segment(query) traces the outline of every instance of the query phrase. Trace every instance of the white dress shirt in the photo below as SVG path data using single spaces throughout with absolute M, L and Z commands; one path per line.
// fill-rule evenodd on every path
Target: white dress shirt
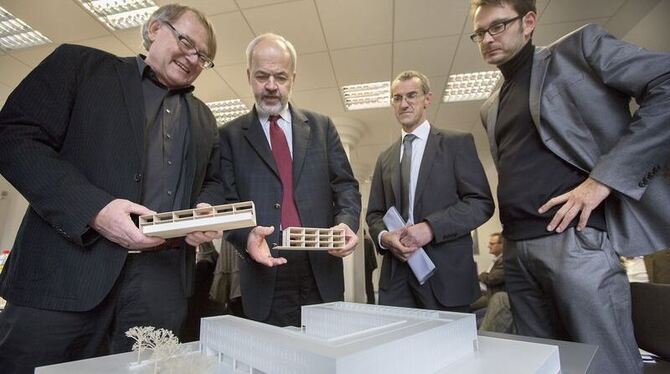
M 282 129 L 286 138 L 291 156 L 292 158 L 293 145 L 292 140 L 291 114 L 287 104 L 282 110 L 279 114 L 281 118 L 280 117 L 277 121 L 278 126 Z M 263 113 L 257 110 L 259 121 L 262 127 L 264 133 L 268 142 L 271 150 L 272 148 L 270 133 L 270 127 L 269 114 Z

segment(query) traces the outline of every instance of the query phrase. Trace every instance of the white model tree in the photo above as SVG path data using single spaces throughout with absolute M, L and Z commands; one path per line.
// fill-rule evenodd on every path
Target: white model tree
M 153 351 L 152 358 L 154 362 L 154 374 L 158 374 L 159 363 L 169 360 L 179 352 L 179 340 L 171 331 L 164 329 L 157 329 L 148 333 L 149 341 L 149 346 Z
M 150 334 L 156 329 L 152 326 L 141 326 L 130 328 L 125 334 L 126 336 L 135 340 L 135 342 L 132 347 L 132 351 L 137 351 L 137 363 L 140 364 L 142 350 L 145 348 L 150 348 L 149 344 L 150 342 Z

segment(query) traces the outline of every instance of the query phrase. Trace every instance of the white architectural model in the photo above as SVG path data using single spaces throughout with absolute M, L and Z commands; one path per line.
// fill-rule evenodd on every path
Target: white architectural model
M 277 249 L 288 250 L 326 250 L 344 247 L 345 243 L 345 229 L 319 228 L 293 227 L 288 227 L 282 231 L 282 245 Z
M 478 340 L 474 315 L 470 314 L 337 302 L 302 307 L 302 327 L 293 329 L 281 328 L 231 316 L 202 318 L 200 337 L 201 353 L 218 356 L 219 366 L 218 373 L 308 373 L 312 374 L 359 373 L 434 373 L 441 372 L 478 373 L 494 371 L 498 373 L 560 373 L 558 348 L 554 346 L 522 342 L 500 343 L 494 349 L 489 340 L 507 342 L 501 339 L 484 338 L 488 349 L 500 350 L 497 364 L 478 357 Z M 506 366 L 505 359 L 514 363 Z
M 166 238 L 180 237 L 195 231 L 213 231 L 228 230 L 246 227 L 256 226 L 256 217 L 254 203 L 250 201 L 238 203 L 191 209 L 140 216 L 139 219 L 139 227 L 145 235 Z
M 153 374 L 158 369 L 158 373 L 237 374 L 289 373 L 332 374 L 406 374 L 410 373 L 507 374 L 558 374 L 561 370 L 558 346 L 476 335 L 475 316 L 470 314 L 337 302 L 302 307 L 302 328 L 282 328 L 231 316 L 203 318 L 201 323 L 200 342 L 183 344 L 177 354 L 157 362 L 145 352 L 141 363 L 137 364 L 137 353 L 132 352 L 42 367 L 36 370 L 37 374 L 105 373 Z

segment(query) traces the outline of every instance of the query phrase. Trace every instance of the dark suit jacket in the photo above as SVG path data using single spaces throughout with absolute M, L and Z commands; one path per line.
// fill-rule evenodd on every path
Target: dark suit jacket
M 329 118 L 313 112 L 297 109 L 291 105 L 293 140 L 293 176 L 295 200 L 303 227 L 329 227 L 344 222 L 354 231 L 358 230 L 361 203 L 358 186 L 334 125 Z M 282 186 L 272 153 L 254 109 L 220 129 L 221 156 L 226 202 L 252 200 L 255 204 L 258 225 L 275 227 L 275 232 L 266 239 L 272 248 L 281 242 L 280 223 L 280 204 L 282 200 Z M 248 258 L 241 263 L 241 283 L 244 311 L 251 319 L 264 320 L 270 311 L 276 275 L 276 268 L 268 268 Z M 323 252 L 309 252 L 310 262 L 321 297 L 327 302 L 343 299 L 344 288 L 342 259 Z M 228 232 L 226 237 L 244 256 L 249 228 Z M 273 255 L 278 256 L 277 251 L 273 249 Z
M 479 295 L 476 266 L 473 259 L 473 244 L 470 232 L 490 218 L 494 208 L 489 185 L 477 155 L 472 135 L 464 133 L 436 129 L 431 126 L 421 165 L 416 187 L 413 216 L 416 223 L 424 221 L 429 223 L 434 233 L 434 240 L 423 248 L 435 265 L 437 271 L 423 286 L 431 288 L 438 301 L 446 306 L 470 305 Z M 400 139 L 378 157 L 371 186 L 367 216 L 370 233 L 377 243 L 380 232 L 387 229 L 383 222 L 383 216 L 391 206 L 397 206 L 400 199 Z M 387 284 L 392 279 L 398 260 L 389 252 L 381 250 L 384 254 L 380 276 L 380 292 L 384 292 Z
M 505 291 L 504 261 L 502 255 L 498 259 L 496 259 L 490 271 L 486 272 L 482 272 L 479 276 L 479 281 L 483 283 L 487 286 L 486 294 L 489 297 L 495 293 L 501 291 Z
M 604 202 L 605 213 L 609 237 L 618 253 L 625 256 L 638 256 L 670 247 L 670 130 L 670 54 L 651 52 L 617 39 L 597 25 L 586 25 L 545 48 L 536 48 L 531 75 L 529 102 L 531 116 L 543 142 L 547 148 L 559 157 L 612 189 L 612 194 Z M 498 160 L 495 130 L 498 108 L 498 92 L 494 92 L 481 109 L 482 122 L 487 130 L 494 162 Z M 641 107 L 631 115 L 629 104 L 632 97 Z
M 135 58 L 120 58 L 98 50 L 74 45 L 61 45 L 27 76 L 9 97 L 0 114 L 0 171 L 26 198 L 30 205 L 19 229 L 9 261 L 0 277 L 0 294 L 9 301 L 20 305 L 59 310 L 84 311 L 92 309 L 110 292 L 125 262 L 128 250 L 105 239 L 89 227 L 92 218 L 113 199 L 121 198 L 136 202 L 141 202 L 144 155 L 144 133 L 145 119 L 140 76 Z M 215 120 L 205 104 L 188 94 L 186 100 L 190 116 L 191 141 L 186 156 L 186 188 L 182 204 L 184 208 L 192 207 L 197 201 L 216 202 L 221 199 L 218 144 Z M 192 249 L 175 252 L 181 257 L 175 261 L 187 295 L 191 293 L 194 257 Z

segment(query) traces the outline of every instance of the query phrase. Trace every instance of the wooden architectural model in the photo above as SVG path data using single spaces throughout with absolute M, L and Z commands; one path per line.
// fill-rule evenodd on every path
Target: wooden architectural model
M 287 250 L 326 250 L 344 247 L 345 243 L 345 229 L 320 228 L 290 227 L 283 230 L 282 235 L 282 246 L 278 249 Z
M 149 215 L 139 216 L 139 227 L 145 235 L 166 238 L 180 237 L 195 231 L 217 231 L 256 226 L 256 217 L 254 203 L 251 201 L 207 207 L 160 213 Z

